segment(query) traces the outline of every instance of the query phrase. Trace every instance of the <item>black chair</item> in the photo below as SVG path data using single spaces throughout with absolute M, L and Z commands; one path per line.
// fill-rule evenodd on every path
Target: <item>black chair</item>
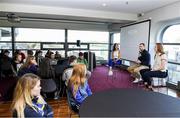
M 56 98 L 59 94 L 58 90 L 57 92 L 57 87 L 55 81 L 52 79 L 41 79 L 41 87 L 42 87 L 41 91 L 44 97 L 47 98 L 48 98 L 47 95 L 47 93 L 51 93 L 54 92 Z
M 70 89 L 67 88 L 66 90 L 67 98 L 69 108 L 70 112 L 69 110 L 70 114 L 69 112 L 69 117 L 71 117 L 73 111 L 74 112 L 79 114 L 80 103 L 79 105 L 76 100 L 74 98 L 72 93 Z
M 161 77 L 157 77 L 158 79 L 158 85 L 156 87 L 158 88 L 158 92 L 160 92 L 160 87 L 166 87 L 166 90 L 168 96 L 168 87 L 165 85 L 160 84 L 160 81 L 162 84 L 163 79 L 166 79 L 167 82 L 169 78 L 168 74 L 168 70 L 165 72 L 167 73 L 165 77 L 159 78 Z M 152 77 L 152 81 L 155 81 L 153 79 Z

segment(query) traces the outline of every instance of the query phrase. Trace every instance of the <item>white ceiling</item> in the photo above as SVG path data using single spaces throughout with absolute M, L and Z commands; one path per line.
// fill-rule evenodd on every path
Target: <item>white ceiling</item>
M 105 11 L 118 12 L 133 13 L 137 13 L 135 14 L 147 12 L 158 8 L 161 7 L 171 4 L 180 0 L 1 0 L 0 3 L 13 3 L 31 5 L 39 5 L 44 6 L 59 7 L 74 8 L 83 9 L 98 10 Z M 106 5 L 107 6 L 103 7 L 102 3 L 103 5 L 104 2 Z
M 180 0 L 0 0 L 0 16 L 4 16 L 8 12 L 12 12 L 16 14 L 21 17 L 41 18 L 60 19 L 78 20 L 87 21 L 93 21 L 111 23 L 125 23 L 135 21 L 138 19 L 137 14 L 141 13 L 145 13 L 164 6 L 172 4 L 176 2 L 180 1 Z M 105 2 L 106 6 L 101 5 Z

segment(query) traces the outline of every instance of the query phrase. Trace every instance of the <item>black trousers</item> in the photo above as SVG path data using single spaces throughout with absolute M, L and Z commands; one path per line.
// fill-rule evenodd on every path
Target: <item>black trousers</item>
M 163 78 L 167 77 L 168 76 L 168 72 L 166 71 L 167 72 L 157 71 L 152 71 L 148 69 L 142 69 L 144 70 L 140 70 L 140 75 L 141 73 L 142 79 L 145 81 L 143 82 L 147 82 L 149 86 L 150 84 L 151 86 L 152 77 Z

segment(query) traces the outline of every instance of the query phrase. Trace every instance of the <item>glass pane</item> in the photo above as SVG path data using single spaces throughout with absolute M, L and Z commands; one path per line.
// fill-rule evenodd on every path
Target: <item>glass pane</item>
M 51 50 L 52 53 L 53 51 L 54 55 L 56 51 L 58 51 L 61 56 L 61 57 L 65 57 L 65 51 L 64 50 Z M 42 50 L 43 54 L 42 54 L 45 58 L 45 54 L 46 54 L 48 50 Z
M 94 52 L 96 57 L 96 60 L 108 60 L 108 51 L 92 51 L 90 52 Z
M 8 28 L 0 27 L 0 41 L 11 41 L 11 37 L 12 39 L 11 34 L 11 28 Z
M 62 44 L 43 44 L 43 48 L 47 48 L 51 49 L 55 48 L 54 49 L 60 48 L 64 48 L 64 45 Z
M 15 49 L 40 49 L 40 43 L 15 43 Z
M 175 25 L 171 26 L 168 28 L 167 29 L 164 33 L 163 36 L 163 43 L 180 43 L 180 32 L 179 34 L 180 30 L 180 25 Z
M 178 82 L 179 80 L 180 82 L 180 65 L 172 64 L 168 63 L 168 69 L 169 77 L 169 81 L 177 84 Z
M 90 50 L 94 50 L 92 49 L 99 50 L 108 50 L 108 44 L 90 44 Z
M 78 46 L 74 44 L 70 44 L 69 43 L 68 48 L 77 49 L 78 48 L 87 49 L 89 47 L 87 45 L 83 45 L 81 44 L 79 48 Z
M 83 52 L 83 53 L 88 51 L 85 50 L 81 51 L 75 50 L 71 51 L 68 51 L 67 53 L 68 57 L 72 55 L 73 55 L 77 57 L 79 57 L 79 52 Z
M 109 32 L 105 32 L 91 31 L 80 31 L 72 30 L 68 30 L 68 42 L 77 42 L 75 41 L 80 40 L 82 42 L 88 43 L 86 42 L 93 43 L 108 43 L 109 36 Z
M 180 46 L 176 45 L 164 45 L 164 49 L 168 56 L 168 60 L 173 62 L 177 62 L 180 63 Z
M 26 28 L 16 28 L 15 33 L 16 31 L 16 36 L 15 40 L 17 41 L 21 41 L 24 42 L 22 41 L 35 42 L 64 42 L 65 40 L 65 30 L 61 30 L 49 29 L 42 29 Z
M 113 37 L 114 41 L 113 43 L 117 43 L 120 44 L 120 33 L 114 33 Z
M 0 43 L 0 49 L 12 49 L 12 43 Z

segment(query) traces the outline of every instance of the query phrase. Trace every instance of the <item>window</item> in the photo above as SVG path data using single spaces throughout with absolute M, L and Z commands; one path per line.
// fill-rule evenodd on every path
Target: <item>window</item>
M 120 33 L 114 33 L 113 38 L 114 42 L 113 40 L 113 43 L 117 43 L 120 44 Z
M 169 78 L 169 82 L 177 84 L 180 79 L 179 80 L 180 76 L 180 48 L 180 25 L 172 25 L 174 26 L 169 26 L 165 31 L 163 34 L 163 38 L 162 41 L 164 45 L 164 49 L 168 56 L 168 66 Z
M 68 30 L 68 42 L 77 42 L 75 41 L 79 40 L 84 43 L 108 43 L 109 33 L 110 32 L 106 32 L 90 31 L 82 31 L 72 30 Z
M 15 33 L 16 31 L 16 41 L 23 42 L 27 41 L 30 42 L 64 42 L 65 38 L 65 30 L 48 29 L 42 29 L 26 28 L 16 28 Z
M 74 49 L 73 51 L 69 51 L 68 54 L 68 55 L 75 54 L 73 55 L 77 54 L 75 55 L 79 54 L 76 52 L 79 52 L 78 48 L 84 51 L 88 51 L 88 50 L 92 52 L 95 52 L 96 58 L 96 60 L 107 60 L 108 58 L 108 48 L 109 36 L 109 32 L 93 31 L 86 31 L 72 30 L 68 30 L 68 43 L 76 43 L 78 39 L 79 40 L 81 41 L 81 47 L 77 47 L 76 44 L 72 45 L 73 44 L 69 44 L 68 47 L 70 50 L 73 49 Z M 84 44 L 84 45 L 82 44 L 83 42 Z M 76 49 L 78 50 L 75 50 Z
M 12 36 L 11 38 L 12 35 L 11 34 L 11 28 L 0 27 L 0 41 L 11 41 Z
M 12 57 L 12 35 L 11 28 L 7 27 L 0 27 L 0 49 L 8 49 L 10 52 L 9 56 Z

